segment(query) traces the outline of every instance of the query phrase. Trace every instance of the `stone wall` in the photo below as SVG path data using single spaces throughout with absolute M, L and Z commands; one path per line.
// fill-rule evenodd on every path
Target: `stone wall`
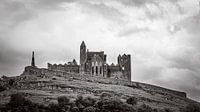
M 49 70 L 54 70 L 68 72 L 79 73 L 79 65 L 77 65 L 76 60 L 75 62 L 75 58 L 72 62 L 68 62 L 67 64 L 65 63 L 64 65 L 60 64 L 56 65 L 58 64 L 52 64 L 48 63 L 48 65 L 47 65 Z

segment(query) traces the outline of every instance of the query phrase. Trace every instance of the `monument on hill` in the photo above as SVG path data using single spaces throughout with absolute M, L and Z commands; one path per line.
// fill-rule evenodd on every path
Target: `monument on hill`
M 107 62 L 107 55 L 103 52 L 105 51 L 89 51 L 89 48 L 88 50 L 84 41 L 83 40 L 80 46 L 80 62 L 79 66 L 74 58 L 73 61 L 63 64 L 52 64 L 48 63 L 47 66 L 48 66 L 47 69 L 41 68 L 37 68 L 35 64 L 35 60 L 34 53 L 33 51 L 32 54 L 31 66 L 29 66 L 25 67 L 25 70 L 23 74 L 32 74 L 43 75 L 51 73 L 52 72 L 58 72 L 53 74 L 57 74 L 59 72 L 74 73 L 78 73 L 83 75 L 86 74 L 93 76 L 108 77 L 119 78 L 126 79 L 130 81 L 131 81 L 131 56 L 130 54 L 126 54 L 120 55 L 117 57 L 117 64 L 112 63 L 110 66 Z

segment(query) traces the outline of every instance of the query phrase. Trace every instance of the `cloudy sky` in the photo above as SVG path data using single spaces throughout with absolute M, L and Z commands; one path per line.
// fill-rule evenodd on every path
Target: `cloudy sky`
M 200 101 L 200 43 L 200 4 L 199 0 L 83 0 L 0 0 L 0 76 L 5 75 L 11 76 L 18 75 L 23 72 L 24 66 L 30 65 L 31 52 L 35 51 L 37 67 L 46 67 L 47 62 L 56 63 L 64 63 L 73 59 L 74 57 L 79 62 L 79 45 L 83 39 L 90 50 L 95 50 L 99 51 L 104 50 L 108 57 L 108 63 L 112 62 L 116 63 L 116 58 L 119 54 L 126 53 L 130 53 L 132 56 L 132 80 L 158 85 L 169 88 L 187 92 L 189 97 L 198 101 Z

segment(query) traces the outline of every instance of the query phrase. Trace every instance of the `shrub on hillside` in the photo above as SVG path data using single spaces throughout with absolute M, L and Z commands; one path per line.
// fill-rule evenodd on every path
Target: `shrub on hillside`
M 172 112 L 174 111 L 168 108 L 164 108 L 164 112 Z
M 67 96 L 61 96 L 57 98 L 57 99 L 59 106 L 64 106 L 68 104 L 69 104 L 70 100 Z
M 24 97 L 22 93 L 15 93 L 17 94 L 12 94 L 9 102 L 6 106 L 7 107 L 5 107 L 7 111 L 4 112 L 44 112 L 47 108 L 43 105 L 34 103 L 28 99 Z
M 114 110 L 121 110 L 120 106 L 124 103 L 120 100 L 116 98 L 110 98 L 112 99 L 108 99 L 103 101 L 103 105 L 102 106 L 103 110 L 110 110 L 111 112 L 112 108 Z
M 82 104 L 82 105 L 86 107 L 91 106 L 93 106 L 95 104 L 96 100 L 95 99 L 90 97 L 87 97 L 83 99 Z
M 78 110 L 82 110 L 86 107 L 84 106 L 83 105 L 83 97 L 80 95 L 78 95 L 75 101 L 75 105 L 80 109 Z
M 66 96 L 59 96 L 57 99 L 59 108 L 61 111 L 62 112 L 68 111 L 70 108 L 71 106 L 72 108 L 75 104 L 69 101 L 71 100 Z
M 96 112 L 97 109 L 95 107 L 91 106 L 88 106 L 90 107 L 85 107 L 87 108 L 83 109 L 83 112 Z
M 111 93 L 107 92 L 102 92 L 100 96 L 101 99 L 106 98 L 111 98 L 112 97 Z
M 185 112 L 200 112 L 200 106 L 196 104 L 192 103 L 190 104 L 188 104 L 185 109 Z
M 135 112 L 135 111 L 134 107 L 128 104 L 124 103 L 119 99 L 115 98 L 111 98 L 109 99 L 102 99 L 96 102 L 95 107 L 99 109 L 100 112 Z
M 95 106 L 94 105 L 96 101 L 96 99 L 92 98 L 88 96 L 89 97 L 83 98 L 83 97 L 79 95 L 79 97 L 78 95 L 76 101 L 75 99 L 75 104 L 81 112 L 84 108 L 91 106 Z
M 95 99 L 88 96 L 89 97 L 84 98 L 81 96 L 77 96 L 77 98 L 75 102 L 76 105 L 79 106 L 80 106 L 80 105 L 85 107 L 92 106 L 95 104 L 96 100 Z
M 149 105 L 143 104 L 137 109 L 137 112 L 153 112 L 153 110 Z
M 77 107 L 73 107 L 69 110 L 72 112 L 79 112 L 79 108 Z
M 137 98 L 135 97 L 131 97 L 129 98 L 128 98 L 126 102 L 129 104 L 134 105 L 138 104 L 137 103 Z
M 0 92 L 1 92 L 7 89 L 6 88 L 6 87 L 1 85 L 0 86 Z
M 161 110 L 159 111 L 159 110 L 155 108 L 151 111 L 154 112 L 164 112 Z
M 50 103 L 48 106 L 48 112 L 62 112 L 62 111 L 59 105 L 54 103 Z
M 10 79 L 8 83 L 10 86 L 14 86 L 13 85 L 15 81 L 12 79 Z
M 34 104 L 29 100 L 25 98 L 22 94 L 23 93 L 15 93 L 17 94 L 12 94 L 10 100 L 11 101 L 7 104 L 10 106 L 13 107 L 25 106 L 29 106 Z
M 79 95 L 78 95 L 75 101 L 77 103 L 75 104 L 82 103 L 83 103 L 83 96 Z

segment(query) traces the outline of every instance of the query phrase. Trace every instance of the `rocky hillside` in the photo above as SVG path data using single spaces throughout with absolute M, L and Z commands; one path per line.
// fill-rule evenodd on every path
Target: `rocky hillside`
M 73 74 L 67 74 L 69 75 L 62 76 L 42 77 L 27 75 L 16 77 L 9 78 L 5 77 L 1 80 L 1 88 L 8 87 L 0 92 L 0 104 L 3 105 L 8 104 L 12 95 L 12 94 L 21 93 L 24 97 L 28 99 L 34 103 L 41 104 L 48 106 L 48 105 L 53 103 L 57 104 L 58 102 L 57 98 L 61 96 L 65 96 L 71 100 L 71 101 L 75 101 L 77 98 L 77 96 L 89 97 L 95 99 L 100 99 L 105 94 L 110 97 L 119 99 L 122 102 L 127 103 L 127 99 L 133 98 L 136 103 L 132 106 L 136 109 L 140 107 L 145 105 L 149 106 L 153 110 L 160 111 L 160 112 L 164 111 L 181 112 L 185 109 L 188 104 L 200 105 L 196 102 L 191 100 L 186 97 L 186 93 L 163 88 L 156 86 L 151 85 L 137 82 L 129 82 L 125 80 L 113 78 L 93 77 L 87 75 Z

